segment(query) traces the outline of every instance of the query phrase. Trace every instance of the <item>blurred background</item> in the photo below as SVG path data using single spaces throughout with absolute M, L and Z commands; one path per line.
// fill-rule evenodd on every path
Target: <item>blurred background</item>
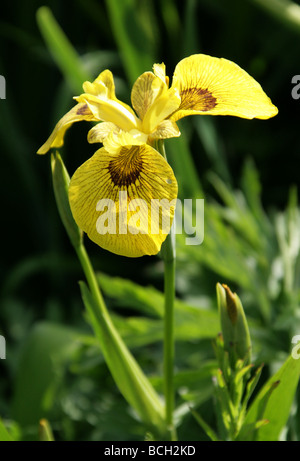
M 226 283 L 240 295 L 250 322 L 255 363 L 266 362 L 264 380 L 289 353 L 292 335 L 300 333 L 299 294 L 299 211 L 297 205 L 299 174 L 299 121 L 300 101 L 292 98 L 292 77 L 300 73 L 300 2 L 296 1 L 293 15 L 288 8 L 290 1 L 228 0 L 122 0 L 27 1 L 15 0 L 1 6 L 0 31 L 0 74 L 6 78 L 6 99 L 0 100 L 0 117 L 2 240 L 0 270 L 0 332 L 6 339 L 6 360 L 0 360 L 0 414 L 21 438 L 36 439 L 38 418 L 49 417 L 58 440 L 118 440 L 143 438 L 143 431 L 118 392 L 100 355 L 84 317 L 78 282 L 84 276 L 58 216 L 52 188 L 49 154 L 45 156 L 35 155 L 58 120 L 73 104 L 72 97 L 81 93 L 80 81 L 94 78 L 107 67 L 114 73 L 118 98 L 130 104 L 131 83 L 143 72 L 151 69 L 154 62 L 165 62 L 170 78 L 178 61 L 195 52 L 233 60 L 254 77 L 279 109 L 278 116 L 267 121 L 238 119 L 233 117 L 188 117 L 178 123 L 183 134 L 180 139 L 166 142 L 167 153 L 180 187 L 179 198 L 205 198 L 205 239 L 200 247 L 188 247 L 178 237 L 177 294 L 181 302 L 210 314 L 192 333 L 194 321 L 179 315 L 177 345 L 177 371 L 202 369 L 202 375 L 188 382 L 178 380 L 178 403 L 195 398 L 204 414 L 212 397 L 209 368 L 214 359 L 211 341 L 219 330 L 216 312 L 215 286 L 218 281 Z M 163 269 L 159 256 L 128 259 L 111 254 L 86 241 L 86 245 L 95 267 L 102 275 L 100 281 L 106 300 L 124 337 L 159 391 L 161 384 L 161 344 L 160 323 L 144 318 L 146 302 L 162 303 Z M 70 174 L 93 154 L 95 147 L 85 141 L 89 124 L 76 124 L 68 131 L 62 156 Z M 179 436 L 186 440 L 206 438 L 187 414 Z M 58 33 L 51 38 L 43 21 L 51 12 L 69 42 L 64 43 Z M 292 419 L 286 432 L 291 440 L 299 437 L 300 416 L 295 401 Z M 73 69 L 77 59 L 81 67 Z

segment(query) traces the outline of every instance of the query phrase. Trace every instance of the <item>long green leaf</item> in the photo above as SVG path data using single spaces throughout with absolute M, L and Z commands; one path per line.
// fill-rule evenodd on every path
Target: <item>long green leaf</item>
M 300 375 L 300 359 L 296 360 L 292 357 L 289 357 L 279 370 L 267 382 L 260 391 L 250 408 L 248 412 L 244 423 L 245 425 L 253 423 L 260 419 L 267 419 L 269 423 L 260 428 L 254 436 L 255 440 L 264 441 L 277 441 L 288 419 L 291 407 L 296 390 Z M 266 405 L 263 414 L 260 414 L 263 406 Z M 273 388 L 271 395 L 269 391 Z M 279 382 L 277 386 L 273 386 Z
M 115 39 L 120 52 L 124 67 L 131 85 L 139 75 L 144 71 L 151 70 L 154 62 L 155 55 L 151 38 L 147 32 L 145 25 L 149 23 L 149 18 L 143 18 L 146 20 L 142 22 L 143 16 L 142 14 L 137 15 L 137 10 L 138 6 L 136 0 L 107 0 L 106 3 L 110 20 L 113 30 Z
M 101 349 L 111 373 L 120 391 L 128 402 L 136 411 L 140 418 L 155 431 L 161 434 L 165 431 L 164 414 L 163 406 L 158 396 L 152 386 L 123 342 L 120 336 L 108 316 L 102 315 L 85 283 L 81 282 L 80 284 L 83 300 L 88 313 L 91 325 L 99 341 Z
M 126 338 L 126 343 L 132 347 L 153 343 L 162 340 L 163 336 L 163 325 L 162 321 L 164 309 L 164 294 L 153 287 L 143 287 L 131 281 L 116 277 L 111 277 L 105 274 L 98 274 L 98 280 L 102 290 L 106 296 L 112 298 L 117 306 L 136 310 L 140 314 L 145 314 L 155 318 L 135 317 L 123 318 L 120 316 L 114 316 L 114 322 L 123 337 Z M 175 303 L 175 337 L 177 341 L 196 340 L 215 337 L 220 328 L 218 312 L 192 306 L 176 298 Z
M 38 9 L 37 14 L 37 20 L 40 30 L 49 49 L 56 63 L 63 74 L 70 87 L 75 94 L 81 92 L 82 88 L 82 83 L 85 81 L 90 79 L 82 64 L 77 53 L 59 25 L 48 7 L 43 6 Z
M 0 417 L 0 440 L 1 442 L 6 441 L 12 441 L 12 439 Z
M 300 6 L 296 3 L 292 1 L 288 0 L 252 0 L 252 2 L 264 9 L 273 16 L 288 27 L 299 33 L 300 31 Z
M 219 441 L 219 440 L 216 434 L 212 428 L 208 425 L 196 410 L 191 409 L 191 412 L 197 422 L 207 435 L 212 441 Z

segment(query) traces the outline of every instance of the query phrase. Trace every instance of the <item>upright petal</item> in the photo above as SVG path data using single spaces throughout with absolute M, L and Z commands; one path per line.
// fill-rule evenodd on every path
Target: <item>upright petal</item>
M 170 77 L 166 76 L 166 67 L 164 63 L 158 64 L 157 63 L 153 65 L 153 70 L 154 74 L 162 80 L 168 87 L 169 85 L 169 78 Z
M 64 136 L 66 131 L 74 122 L 83 121 L 98 121 L 86 103 L 79 103 L 75 106 L 66 114 L 59 120 L 50 136 L 45 143 L 41 146 L 37 152 L 39 154 L 44 154 L 48 152 L 50 148 L 58 148 L 62 146 L 64 141 Z
M 162 90 L 149 108 L 143 120 L 142 128 L 145 133 L 151 133 L 156 130 L 159 124 L 164 120 L 170 116 L 173 112 L 177 110 L 180 105 L 181 101 L 177 88 L 172 88 L 168 89 L 166 85 L 162 89 Z
M 201 54 L 197 54 L 184 59 L 177 64 L 173 78 L 172 87 L 177 88 L 181 97 L 181 103 L 178 109 L 170 118 L 175 121 L 185 116 L 195 114 L 226 115 L 231 115 L 249 119 L 255 118 L 266 119 L 274 116 L 278 113 L 278 109 L 274 106 L 259 84 L 246 72 L 236 64 L 226 59 L 221 59 Z
M 99 74 L 99 75 L 92 83 L 88 81 L 84 82 L 83 85 L 84 92 L 93 95 L 100 97 L 104 97 L 110 99 L 116 99 L 115 92 L 115 86 L 114 82 L 113 75 L 110 70 L 105 70 Z
M 165 84 L 162 80 L 157 77 L 151 72 L 145 72 L 136 80 L 132 88 L 131 97 L 132 106 L 142 121 L 144 117 L 149 108 L 153 103 L 159 93 L 161 89 Z M 153 83 L 156 82 L 156 85 Z
M 132 257 L 157 254 L 169 231 L 174 216 L 175 202 L 177 195 L 177 183 L 171 168 L 159 153 L 146 144 L 133 146 L 124 146 L 115 154 L 109 153 L 103 148 L 99 149 L 92 158 L 79 167 L 73 176 L 70 183 L 69 194 L 71 209 L 75 220 L 80 228 L 88 234 L 89 238 L 101 247 L 117 254 Z M 154 199 L 154 206 L 151 214 L 151 206 Z

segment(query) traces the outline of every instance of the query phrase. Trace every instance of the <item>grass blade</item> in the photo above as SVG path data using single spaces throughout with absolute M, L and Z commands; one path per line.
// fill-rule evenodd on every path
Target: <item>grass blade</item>
M 81 92 L 82 92 L 82 83 L 87 80 L 89 80 L 89 74 L 85 71 L 77 53 L 59 25 L 48 7 L 43 7 L 38 8 L 37 15 L 37 19 L 38 25 L 46 43 L 57 65 L 63 74 L 70 87 L 75 94 Z

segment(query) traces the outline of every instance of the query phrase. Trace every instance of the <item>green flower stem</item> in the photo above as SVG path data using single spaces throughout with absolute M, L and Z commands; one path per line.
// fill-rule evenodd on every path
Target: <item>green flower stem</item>
M 175 244 L 175 236 L 174 227 L 172 226 L 171 230 L 162 246 L 161 254 L 164 261 L 164 288 L 165 300 L 164 323 L 164 384 L 165 406 L 165 417 L 168 430 L 168 434 L 171 440 L 177 440 L 176 432 L 173 421 L 174 407 L 174 337 L 174 311 L 175 289 L 175 263 L 176 259 Z M 158 150 L 165 159 L 167 160 L 163 141 L 158 141 L 157 146 Z
M 176 440 L 176 435 L 173 423 L 174 401 L 174 308 L 175 286 L 175 269 L 174 240 L 172 235 L 173 231 L 172 229 L 164 244 L 164 262 L 165 266 L 164 277 L 165 306 L 164 323 L 164 384 L 166 419 L 167 427 L 170 432 L 171 440 Z
M 90 290 L 99 308 L 102 315 L 106 317 L 108 314 L 106 306 L 101 293 L 99 287 L 95 274 L 95 273 L 83 243 L 75 247 L 76 252 L 87 280 Z
M 71 212 L 68 198 L 69 176 L 60 156 L 56 153 L 52 158 L 52 170 L 54 190 L 59 212 L 63 223 L 70 238 L 72 244 L 77 254 L 88 283 L 89 289 L 84 282 L 80 282 L 81 292 L 91 326 L 99 342 L 100 347 L 107 365 L 117 386 L 129 404 L 139 415 L 156 437 L 164 437 L 166 433 L 166 422 L 164 408 L 158 395 L 132 355 L 113 324 L 101 293 L 95 273 L 83 243 L 82 234 L 74 220 Z M 1 438 L 1 423 L 0 425 L 0 440 Z

